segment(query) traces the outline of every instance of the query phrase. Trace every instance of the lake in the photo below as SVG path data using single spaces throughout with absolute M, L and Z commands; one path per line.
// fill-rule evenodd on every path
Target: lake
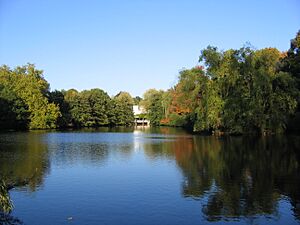
M 300 136 L 248 137 L 217 137 L 193 135 L 179 129 L 163 127 L 161 128 L 119 128 L 111 129 L 107 128 L 57 132 L 16 132 L 0 133 L 0 174 L 6 182 L 16 186 L 9 191 L 15 208 L 9 216 L 2 215 L 0 220 L 8 224 L 50 225 L 61 224 L 104 224 L 157 225 L 232 224 L 280 224 L 291 225 L 300 223 Z

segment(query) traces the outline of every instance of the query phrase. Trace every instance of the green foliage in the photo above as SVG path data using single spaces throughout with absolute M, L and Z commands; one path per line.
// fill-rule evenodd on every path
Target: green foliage
M 178 82 L 174 87 L 165 92 L 160 90 L 150 89 L 144 94 L 143 99 L 138 96 L 133 99 L 128 92 L 121 92 L 113 98 L 109 97 L 107 93 L 100 89 L 85 90 L 80 92 L 74 89 L 66 91 L 49 91 L 49 84 L 43 77 L 43 71 L 36 69 L 34 65 L 30 64 L 12 69 L 4 65 L 0 69 L 0 125 L 2 129 L 43 129 L 47 128 L 114 126 L 114 125 L 129 126 L 134 121 L 134 117 L 132 108 L 134 104 L 143 106 L 147 112 L 146 116 L 154 126 L 161 125 L 182 126 L 191 128 L 198 132 L 213 132 L 218 131 L 236 134 L 249 133 L 278 133 L 286 130 L 287 125 L 299 120 L 300 102 L 300 30 L 292 41 L 288 53 L 280 53 L 276 48 L 268 48 L 256 50 L 249 46 L 245 46 L 239 49 L 231 49 L 224 51 L 219 51 L 217 47 L 209 46 L 201 51 L 199 61 L 203 63 L 205 67 L 200 66 L 180 71 Z
M 296 105 L 294 97 L 295 95 L 292 78 L 288 74 L 284 74 L 276 71 L 276 67 L 281 55 L 278 50 L 270 48 L 255 51 L 243 48 L 232 53 L 233 55 L 228 62 L 222 62 L 222 64 L 231 65 L 229 70 L 226 76 L 218 76 L 217 79 L 221 88 L 224 101 L 223 117 L 222 119 L 225 130 L 231 133 L 247 133 L 252 132 L 256 133 L 275 132 L 280 132 L 284 130 L 286 126 L 286 122 L 289 115 L 294 112 Z M 225 69 L 220 67 L 221 72 Z
M 147 112 L 147 117 L 150 121 L 151 125 L 155 126 L 160 125 L 160 123 L 164 116 L 164 108 L 162 103 L 163 97 L 164 92 L 161 90 L 151 89 L 147 91 L 146 91 L 143 97 L 141 104 L 145 109 Z
M 4 128 L 10 128 L 17 129 L 21 127 L 28 127 L 31 129 L 35 129 L 56 128 L 57 119 L 60 117 L 60 112 L 58 106 L 52 103 L 49 103 L 46 95 L 49 89 L 49 85 L 42 75 L 43 71 L 35 69 L 34 65 L 29 64 L 21 67 L 17 67 L 13 70 L 6 66 L 0 67 L 0 83 L 2 86 L 1 96 L 2 100 L 2 104 L 6 105 L 5 108 L 6 113 L 11 112 L 13 113 L 9 116 L 15 117 L 17 122 L 14 124 L 9 124 Z M 4 115 L 4 119 L 11 123 L 12 119 Z
M 297 83 L 297 88 L 300 89 L 300 29 L 297 33 L 295 38 L 291 40 L 290 44 L 290 48 L 287 52 L 287 55 L 281 60 L 280 69 L 281 70 L 289 73 L 296 79 Z
M 178 126 L 179 127 L 186 127 L 188 124 L 188 119 L 187 117 L 189 116 L 185 115 L 171 114 L 169 115 L 170 121 L 168 125 L 176 127 Z
M 133 108 L 134 100 L 129 93 L 125 92 L 121 92 L 113 98 L 112 103 L 111 112 L 112 110 L 111 116 L 111 120 L 110 120 L 112 125 L 116 125 L 125 126 L 132 125 L 132 124 L 134 120 Z
M 69 126 L 71 122 L 70 107 L 68 103 L 65 99 L 65 97 L 66 91 L 62 90 L 63 91 L 54 90 L 56 91 L 49 92 L 48 95 L 48 101 L 51 103 L 53 103 L 58 106 L 60 111 L 61 115 L 57 120 L 57 126 L 61 128 L 67 127 Z
M 218 95 L 218 86 L 211 80 L 209 76 L 205 75 L 202 67 L 196 67 L 189 70 L 185 70 L 180 73 L 179 82 L 179 87 L 177 90 L 180 94 L 177 102 L 185 108 L 187 108 L 187 114 L 195 114 L 192 122 L 194 131 L 200 131 L 214 129 L 220 126 L 221 121 L 220 117 L 220 113 L 222 108 L 223 103 L 222 99 Z
M 133 98 L 134 104 L 135 105 L 139 105 L 142 100 L 143 99 L 139 96 L 137 96 Z
M 65 120 L 70 122 L 72 126 L 83 127 L 94 127 L 101 126 L 109 124 L 108 111 L 110 104 L 110 98 L 107 93 L 100 89 L 95 89 L 87 90 L 80 92 L 80 93 L 73 89 L 66 91 L 65 96 L 66 106 L 69 108 L 69 114 L 66 112 L 65 114 L 66 118 Z
M 299 124 L 300 118 L 300 30 L 299 30 L 295 38 L 291 40 L 289 49 L 282 59 L 281 59 L 279 67 L 279 70 L 289 73 L 295 80 L 296 81 L 297 93 L 296 97 L 298 106 L 295 115 L 293 115 L 289 118 L 288 125 L 288 130 L 294 132 L 299 132 L 300 130 Z
M 7 189 L 5 182 L 1 179 L 0 180 L 0 211 L 4 212 L 5 213 L 10 213 L 13 208 L 13 205 L 8 192 Z
M 81 125 L 79 121 L 79 117 L 81 109 L 80 104 L 79 93 L 78 91 L 74 89 L 67 90 L 69 91 L 64 92 L 64 101 L 68 107 L 66 112 L 64 116 L 66 121 L 67 126 L 74 126 L 76 127 Z
M 112 100 L 107 93 L 100 89 L 85 90 L 81 92 L 77 92 L 74 88 L 64 92 L 64 101 L 62 105 L 63 112 L 63 116 L 65 122 L 68 126 L 83 127 L 113 126 L 115 125 L 126 126 L 131 125 L 134 120 L 133 111 L 133 105 L 134 101 L 128 92 L 121 92 L 116 96 Z
M 202 91 L 201 90 L 202 97 L 198 105 L 195 110 L 196 114 L 196 118 L 194 124 L 194 128 L 193 126 L 194 131 L 207 131 L 212 129 L 213 130 L 219 129 L 221 125 L 221 113 L 223 108 L 223 104 L 224 104 L 223 100 L 218 94 L 218 89 L 215 84 L 211 80 L 207 80 L 205 85 Z
M 16 94 L 6 87 L 0 85 L 0 127 L 3 129 L 12 129 L 16 128 L 21 129 L 26 129 L 28 125 L 29 121 L 28 122 L 29 115 L 28 108 L 22 99 L 17 96 Z
M 188 70 L 184 70 L 180 72 L 178 83 L 171 89 L 166 92 L 161 99 L 153 97 L 156 92 L 153 90 L 146 92 L 143 101 L 149 115 L 153 112 L 158 115 L 161 122 L 172 126 L 188 126 L 199 132 L 206 131 L 213 132 L 217 131 L 226 132 L 234 134 L 251 133 L 280 133 L 286 130 L 288 119 L 294 114 L 297 107 L 297 98 L 299 98 L 299 89 L 296 82 L 298 78 L 299 50 L 299 38 L 300 32 L 294 40 L 292 40 L 291 47 L 286 57 L 282 60 L 282 54 L 276 48 L 267 48 L 259 50 L 255 50 L 249 46 L 246 46 L 236 50 L 232 49 L 225 51 L 220 51 L 215 47 L 209 46 L 205 49 L 201 51 L 200 61 L 203 62 L 206 68 L 199 66 Z M 159 109 L 153 110 L 149 107 L 154 104 L 158 106 L 163 105 L 163 110 Z M 290 70 L 286 69 L 287 65 Z
M 281 55 L 277 49 L 269 48 L 255 51 L 248 47 L 245 47 L 238 50 L 230 50 L 223 52 L 217 52 L 217 48 L 210 48 L 203 50 L 203 54 L 200 58 L 208 65 L 207 71 L 213 74 L 213 80 L 219 88 L 219 96 L 224 102 L 221 117 L 221 124 L 217 126 L 231 133 L 246 133 L 253 132 L 257 133 L 274 132 L 282 132 L 286 126 L 288 116 L 293 113 L 296 107 L 295 97 L 297 92 L 293 83 L 293 78 L 287 73 L 278 72 L 277 69 Z M 207 53 L 212 50 L 214 53 Z M 220 57 L 210 57 L 216 55 Z

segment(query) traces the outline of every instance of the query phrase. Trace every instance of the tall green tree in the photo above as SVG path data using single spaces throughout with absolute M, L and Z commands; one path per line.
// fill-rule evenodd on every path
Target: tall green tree
M 290 47 L 286 54 L 286 56 L 281 60 L 280 69 L 281 71 L 290 73 L 296 80 L 297 84 L 297 88 L 300 90 L 300 29 L 297 33 L 295 38 L 291 40 L 290 45 Z
M 204 63 L 205 68 L 197 67 L 181 71 L 179 77 L 178 83 L 164 95 L 162 99 L 153 101 L 152 95 L 156 91 L 149 91 L 144 98 L 144 105 L 149 108 L 153 102 L 163 105 L 164 113 L 164 119 L 160 120 L 165 124 L 181 126 L 188 126 L 192 127 L 194 131 L 207 131 L 212 132 L 219 131 L 223 131 L 236 134 L 249 133 L 274 133 L 283 132 L 286 128 L 288 119 L 295 111 L 297 104 L 296 98 L 299 92 L 295 83 L 296 78 L 289 73 L 278 70 L 283 55 L 276 48 L 267 48 L 259 50 L 255 50 L 250 46 L 246 46 L 239 49 L 231 49 L 224 51 L 220 51 L 215 47 L 209 46 L 201 52 L 199 61 Z M 292 52 L 297 52 L 294 48 Z
M 200 59 L 204 62 L 207 67 L 207 72 L 212 79 L 218 86 L 220 96 L 224 102 L 224 106 L 222 110 L 222 126 L 224 130 L 232 133 L 259 132 L 257 133 L 274 132 L 280 132 L 285 129 L 288 116 L 294 112 L 296 106 L 295 95 L 295 89 L 293 83 L 293 79 L 288 73 L 276 72 L 281 55 L 277 49 L 272 48 L 268 48 L 255 51 L 249 47 L 245 47 L 237 50 L 228 50 L 224 52 L 220 52 L 214 47 L 209 47 L 203 50 Z
M 28 128 L 29 120 L 29 115 L 28 108 L 24 101 L 19 97 L 16 95 L 17 94 L 6 87 L 1 85 L 0 86 L 0 127 L 3 129 L 26 129 Z
M 298 132 L 300 131 L 299 125 L 300 123 L 300 30 L 299 30 L 295 38 L 291 40 L 289 49 L 284 56 L 281 61 L 279 68 L 280 71 L 286 72 L 290 74 L 295 80 L 296 81 L 297 93 L 296 97 L 297 101 L 297 109 L 295 115 L 290 117 L 288 127 L 289 131 Z
M 113 98 L 112 102 L 112 106 L 111 111 L 112 109 L 111 117 L 111 121 L 112 125 L 116 125 L 125 126 L 132 125 L 132 124 L 134 120 L 133 108 L 134 100 L 128 92 L 120 92 Z
M 162 90 L 150 89 L 144 93 L 143 100 L 141 103 L 141 104 L 145 109 L 147 112 L 147 117 L 150 121 L 151 125 L 157 126 L 158 124 L 159 126 L 161 121 L 164 117 L 164 108 L 162 104 L 163 95 L 164 93 Z
M 66 118 L 68 118 L 68 125 L 71 126 L 78 127 L 82 126 L 81 122 L 80 121 L 80 116 L 81 110 L 79 92 L 75 89 L 70 89 L 64 92 L 64 100 L 65 102 L 68 106 L 69 107 Z
M 220 126 L 221 122 L 221 113 L 223 102 L 218 93 L 218 86 L 212 81 L 210 77 L 205 74 L 202 67 L 196 67 L 189 70 L 185 70 L 180 73 L 179 80 L 179 87 L 178 91 L 182 93 L 179 99 L 179 103 L 189 109 L 190 118 L 194 121 L 192 121 L 193 131 L 208 131 L 212 129 L 216 129 Z
M 110 109 L 110 102 L 111 100 L 107 93 L 100 89 L 96 89 L 86 90 L 79 92 L 73 89 L 66 91 L 65 96 L 66 102 L 68 103 L 70 110 L 71 122 L 74 126 L 81 127 L 94 127 L 101 126 L 109 124 L 109 114 L 108 110 Z
M 62 90 L 63 91 L 56 90 L 55 91 L 49 92 L 48 95 L 48 99 L 50 103 L 53 103 L 58 106 L 61 114 L 61 118 L 60 116 L 57 121 L 57 126 L 61 128 L 64 128 L 70 126 L 71 122 L 70 106 L 68 102 L 65 98 L 66 91 Z
M 18 114 L 19 118 L 23 121 L 29 120 L 28 128 L 35 129 L 56 128 L 57 124 L 57 120 L 60 116 L 60 112 L 58 106 L 53 103 L 49 103 L 47 98 L 47 94 L 49 91 L 49 85 L 43 77 L 43 71 L 37 70 L 33 64 L 28 64 L 24 66 L 17 67 L 13 70 L 6 66 L 0 67 L 0 83 L 6 90 L 10 90 L 9 98 L 14 95 L 15 95 L 18 100 L 17 105 L 22 105 Z M 28 111 L 28 119 L 23 118 Z M 24 102 L 25 107 L 22 106 Z M 19 108 L 15 106 L 16 110 Z

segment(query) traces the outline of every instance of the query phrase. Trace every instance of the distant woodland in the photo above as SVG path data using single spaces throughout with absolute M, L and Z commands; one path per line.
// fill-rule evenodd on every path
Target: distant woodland
M 75 89 L 50 91 L 50 86 L 43 76 L 43 71 L 36 68 L 32 63 L 12 69 L 5 65 L 0 67 L 0 128 L 4 130 L 51 129 L 74 127 L 125 126 L 132 126 L 134 119 L 132 106 L 138 104 L 144 107 L 147 112 L 146 117 L 150 120 L 152 127 L 161 125 L 185 127 L 196 132 L 202 132 L 210 134 L 226 133 L 233 134 L 256 133 L 260 134 L 275 133 L 281 133 L 287 131 L 299 131 L 300 114 L 300 30 L 292 41 L 287 52 L 281 52 L 275 48 L 256 49 L 251 46 L 247 45 L 239 49 L 220 50 L 216 47 L 210 46 L 202 50 L 199 59 L 199 66 L 189 69 L 182 70 L 179 74 L 177 85 L 166 91 L 151 89 L 144 93 L 143 98 L 139 97 L 132 98 L 128 92 L 121 92 L 115 96 L 110 96 L 104 91 L 98 88 L 79 92 Z

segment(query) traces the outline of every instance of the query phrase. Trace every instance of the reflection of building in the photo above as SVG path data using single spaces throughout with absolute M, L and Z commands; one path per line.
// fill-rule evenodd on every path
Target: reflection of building
M 138 105 L 134 105 L 133 108 L 133 109 L 135 120 L 134 119 L 135 126 L 148 126 L 150 123 L 149 119 L 148 121 L 146 117 L 146 112 L 144 108 Z

